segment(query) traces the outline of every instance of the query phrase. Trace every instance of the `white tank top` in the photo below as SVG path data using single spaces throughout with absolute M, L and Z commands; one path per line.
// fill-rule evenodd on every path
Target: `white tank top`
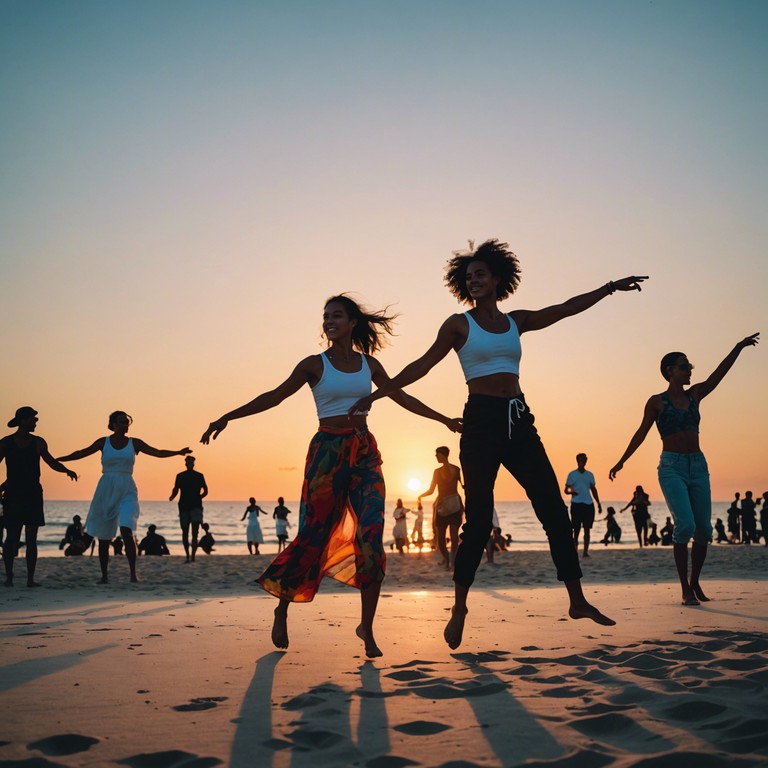
M 327 358 L 325 353 L 320 353 L 323 364 L 323 373 L 319 381 L 311 388 L 314 398 L 319 419 L 342 415 L 346 415 L 351 407 L 361 398 L 371 394 L 372 388 L 371 373 L 365 355 L 361 355 L 362 363 L 361 368 L 358 372 L 348 373 L 337 371 Z
M 470 314 L 464 313 L 468 323 L 468 334 L 465 343 L 457 353 L 467 382 L 473 379 L 498 373 L 512 373 L 519 376 L 519 365 L 522 352 L 520 337 L 515 321 L 508 315 L 509 329 L 505 333 L 497 334 L 486 331 L 480 327 Z
M 115 473 L 132 475 L 135 462 L 135 451 L 130 437 L 125 448 L 119 450 L 114 448 L 111 443 L 110 438 L 106 436 L 102 453 L 102 472 L 105 474 Z

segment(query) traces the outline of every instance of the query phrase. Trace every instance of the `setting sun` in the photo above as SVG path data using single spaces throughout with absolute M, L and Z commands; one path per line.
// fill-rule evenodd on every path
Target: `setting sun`
M 408 480 L 407 486 L 410 491 L 417 491 L 421 489 L 422 484 L 420 480 L 416 478 L 412 478 Z

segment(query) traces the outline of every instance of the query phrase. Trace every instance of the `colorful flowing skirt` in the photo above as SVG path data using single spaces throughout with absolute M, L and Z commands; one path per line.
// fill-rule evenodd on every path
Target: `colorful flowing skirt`
M 328 576 L 356 588 L 365 589 L 372 583 L 383 581 L 385 573 L 385 558 L 383 538 L 385 486 L 381 470 L 381 459 L 375 439 L 367 430 L 321 428 L 310 443 L 305 468 L 297 536 L 257 580 L 265 590 L 282 599 L 297 602 L 309 602 L 314 598 L 323 577 Z

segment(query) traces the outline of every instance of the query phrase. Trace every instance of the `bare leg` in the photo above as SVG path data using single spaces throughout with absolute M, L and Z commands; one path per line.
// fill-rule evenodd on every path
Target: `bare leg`
M 182 542 L 185 553 L 186 558 L 186 562 L 190 562 L 189 534 L 189 524 L 185 522 L 181 524 L 182 536 Z
M 379 598 L 381 587 L 381 582 L 373 582 L 366 588 L 360 590 L 361 598 L 361 621 L 359 625 L 356 629 L 356 635 L 364 641 L 366 655 L 370 658 L 380 657 L 384 654 L 379 648 L 376 643 L 373 632 L 373 623 Z
M 137 549 L 136 542 L 132 530 L 126 527 L 121 526 L 120 528 L 125 547 L 126 556 L 128 561 L 130 572 L 130 581 L 137 584 L 138 580 L 136 571 Z
M 465 618 L 468 611 L 467 606 L 467 600 L 469 588 L 455 583 L 455 597 L 454 604 L 451 610 L 451 616 L 444 630 L 444 638 L 449 647 L 453 650 L 459 647 L 462 641 Z
M 249 554 L 253 555 L 253 546 L 252 542 L 248 541 L 247 544 Z
M 17 554 L 19 542 L 21 537 L 22 526 L 8 526 L 6 533 L 6 537 L 3 549 L 3 558 L 6 575 L 5 586 L 13 586 L 13 580 L 14 562 Z
M 453 571 L 456 553 L 459 545 L 459 526 L 452 523 L 449 527 L 451 545 L 450 554 L 450 570 Z
M 272 642 L 277 648 L 284 649 L 288 648 L 289 642 L 287 627 L 287 613 L 290 602 L 281 598 L 278 605 L 274 610 L 274 618 L 271 636 Z
M 584 543 L 583 558 L 588 558 L 589 556 L 588 551 L 591 538 L 590 529 L 584 526 Z
M 694 542 L 691 547 L 691 569 L 690 586 L 696 598 L 701 602 L 706 602 L 710 600 L 703 592 L 699 582 L 700 575 L 707 553 L 707 544 L 702 544 Z
M 103 584 L 108 584 L 108 567 L 110 555 L 110 548 L 111 542 L 107 539 L 105 540 L 99 539 L 99 543 L 98 554 L 102 577 L 98 583 Z
M 194 563 L 195 559 L 196 551 L 198 547 L 198 535 L 199 531 L 200 523 L 196 522 L 191 522 L 192 530 L 191 555 L 191 559 Z
M 695 595 L 688 580 L 688 553 L 687 544 L 683 543 L 673 543 L 673 550 L 675 562 L 682 589 L 682 600 L 684 605 L 693 606 L 700 604 Z
M 27 587 L 38 587 L 41 585 L 33 580 L 36 568 L 38 553 L 37 539 L 38 529 L 38 525 L 25 525 L 26 531 L 25 535 L 26 547 L 27 583 Z
M 570 599 L 569 616 L 574 619 L 588 618 L 601 625 L 606 626 L 614 626 L 616 622 L 603 614 L 596 608 L 589 603 L 584 596 L 580 579 L 573 579 L 564 582 Z
M 439 525 L 436 529 L 436 538 L 439 551 L 443 559 L 442 563 L 447 569 L 451 569 L 451 564 L 446 542 L 446 529 Z

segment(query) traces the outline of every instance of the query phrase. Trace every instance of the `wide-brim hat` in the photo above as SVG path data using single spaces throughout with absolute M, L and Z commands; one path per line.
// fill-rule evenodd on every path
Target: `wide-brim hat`
M 15 416 L 7 424 L 8 427 L 18 427 L 21 421 L 28 419 L 37 415 L 38 413 L 35 409 L 29 406 L 22 406 L 16 410 Z

